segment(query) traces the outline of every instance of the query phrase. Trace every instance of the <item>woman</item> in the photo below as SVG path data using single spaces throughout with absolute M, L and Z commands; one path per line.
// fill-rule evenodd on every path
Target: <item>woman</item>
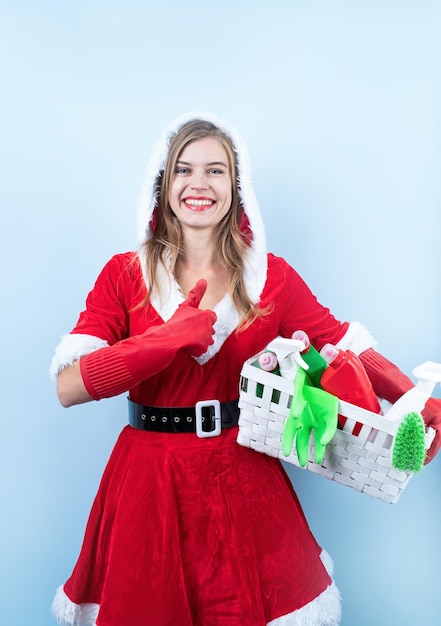
M 279 461 L 237 445 L 237 402 L 241 364 L 279 335 L 289 337 L 297 329 L 305 330 L 317 349 L 330 342 L 361 355 L 378 394 L 392 402 L 413 384 L 398 369 L 373 350 L 374 341 L 362 324 L 337 321 L 317 300 L 296 272 L 282 259 L 266 252 L 264 229 L 252 186 L 246 147 L 236 130 L 215 116 L 203 115 L 181 117 L 167 130 L 153 152 L 142 191 L 139 212 L 140 251 L 113 256 L 101 272 L 74 329 L 58 345 L 51 368 L 63 407 L 129 392 L 129 425 L 124 428 L 109 459 L 90 515 L 80 556 L 69 580 L 57 591 L 52 610 L 60 623 L 89 626 L 241 626 L 338 625 L 340 618 L 340 595 L 332 579 L 332 563 L 313 538 L 290 482 Z M 435 404 L 428 422 L 439 424 L 440 408 Z

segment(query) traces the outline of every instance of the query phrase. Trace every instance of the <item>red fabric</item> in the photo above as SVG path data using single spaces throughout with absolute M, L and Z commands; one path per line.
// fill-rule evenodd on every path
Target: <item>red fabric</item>
M 386 400 L 391 403 L 395 403 L 402 395 L 414 386 L 410 378 L 405 375 L 399 368 L 374 349 L 370 348 L 359 355 L 359 358 L 363 365 L 373 386 L 375 392 L 378 397 Z
M 262 308 L 272 307 L 271 314 L 257 320 L 246 330 L 238 334 L 232 332 L 218 353 L 201 367 L 190 355 L 180 352 L 168 367 L 130 389 L 130 396 L 135 402 L 160 406 L 188 406 L 200 400 L 218 399 L 222 402 L 237 399 L 239 375 L 244 361 L 261 350 L 278 335 L 290 337 L 295 330 L 305 330 L 316 348 L 320 350 L 325 343 L 337 343 L 347 330 L 349 324 L 338 322 L 326 308 L 321 305 L 301 278 L 283 259 L 268 255 L 268 277 L 260 299 Z M 139 306 L 145 296 L 145 289 L 138 259 L 130 252 L 112 258 L 102 271 L 87 299 L 87 309 L 80 314 L 78 322 L 72 332 L 93 335 L 107 341 L 111 345 L 127 337 L 144 333 L 147 328 L 164 323 L 152 306 L 144 307 Z
M 201 279 L 189 293 L 187 299 L 180 305 L 175 313 L 167 323 L 149 328 L 143 333 L 120 341 L 110 347 L 106 347 L 80 358 L 80 368 L 84 384 L 90 396 L 96 400 L 120 394 L 168 366 L 178 350 L 183 349 L 187 354 L 198 356 L 204 353 L 213 342 L 213 325 L 217 319 L 213 311 L 197 309 L 206 289 L 206 281 Z
M 219 437 L 201 440 L 194 434 L 176 435 L 142 432 L 126 427 L 118 440 L 104 474 L 89 519 L 79 560 L 64 590 L 74 603 L 99 603 L 98 626 L 263 626 L 273 619 L 291 613 L 316 598 L 331 582 L 319 558 L 320 548 L 312 536 L 295 493 L 279 461 L 236 444 L 237 428 L 225 429 Z M 261 298 L 262 307 L 272 306 L 272 314 L 255 321 L 245 332 L 230 334 L 218 353 L 202 366 L 181 350 L 167 367 L 130 389 L 130 397 L 137 402 L 159 406 L 186 406 L 214 398 L 222 402 L 237 399 L 241 364 L 278 335 L 291 336 L 296 329 L 305 330 L 318 350 L 326 342 L 337 343 L 348 328 L 321 306 L 301 278 L 282 259 L 269 255 L 268 276 Z M 112 344 L 163 323 L 152 306 L 138 307 L 145 295 L 138 259 L 129 254 L 115 256 L 102 271 L 73 332 L 94 335 Z
M 100 604 L 98 626 L 239 626 L 264 626 L 273 619 L 301 607 L 322 592 L 331 582 L 319 558 L 320 549 L 312 535 L 290 484 L 277 460 L 239 446 L 236 441 L 237 428 L 224 430 L 222 437 L 202 441 L 195 436 L 141 432 L 128 426 L 123 431 L 106 468 L 90 517 L 80 558 L 71 577 L 65 585 L 65 592 L 76 603 L 87 601 Z

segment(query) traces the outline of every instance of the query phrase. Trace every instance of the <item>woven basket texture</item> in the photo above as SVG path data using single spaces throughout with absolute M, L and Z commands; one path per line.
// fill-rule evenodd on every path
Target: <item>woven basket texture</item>
M 324 459 L 320 465 L 315 462 L 314 436 L 312 432 L 309 444 L 309 456 L 307 465 L 303 468 L 358 491 L 379 499 L 387 503 L 396 503 L 412 477 L 413 473 L 394 470 L 391 463 L 394 439 L 400 423 L 345 402 L 339 400 L 339 415 L 347 419 L 344 425 L 337 430 L 332 440 L 326 448 Z M 240 409 L 238 443 L 244 446 L 277 458 L 300 467 L 294 446 L 290 455 L 286 458 L 282 451 L 281 438 L 292 400 L 293 382 L 280 376 L 264 371 L 252 364 L 256 362 L 255 357 L 247 360 L 242 369 L 239 405 Z M 426 450 L 430 445 L 435 433 L 429 428 L 426 434 Z M 360 432 L 356 435 L 352 434 L 355 424 L 362 425 Z

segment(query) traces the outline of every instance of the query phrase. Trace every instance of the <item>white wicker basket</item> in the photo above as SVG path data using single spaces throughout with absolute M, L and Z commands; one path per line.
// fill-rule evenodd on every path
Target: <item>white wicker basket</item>
M 400 424 L 405 415 L 401 415 L 399 419 L 389 419 L 386 411 L 384 416 L 365 410 L 343 401 L 339 401 L 339 414 L 347 419 L 342 429 L 338 429 L 326 449 L 322 463 L 318 464 L 314 462 L 315 449 L 313 432 L 309 444 L 309 458 L 305 468 L 324 477 L 390 503 L 396 503 L 413 474 L 409 472 L 398 471 L 393 468 L 391 463 L 394 439 Z M 281 438 L 292 400 L 293 382 L 278 375 L 266 372 L 255 366 L 257 355 L 245 362 L 241 374 L 241 386 L 239 404 L 240 410 L 238 443 L 242 445 L 293 464 L 300 467 L 294 445 L 291 456 L 285 457 L 282 451 Z M 434 429 L 426 429 L 426 450 L 430 446 L 435 434 Z M 362 428 L 358 435 L 353 435 L 352 431 L 356 423 L 362 423 Z

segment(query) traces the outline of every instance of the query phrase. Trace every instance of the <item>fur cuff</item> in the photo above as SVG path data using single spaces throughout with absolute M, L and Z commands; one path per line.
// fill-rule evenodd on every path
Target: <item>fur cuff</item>
M 96 626 L 96 621 L 99 609 L 99 605 L 94 603 L 76 604 L 70 600 L 64 591 L 63 585 L 57 589 L 51 608 L 51 611 L 57 622 L 62 626 Z
M 342 339 L 338 342 L 337 347 L 343 350 L 350 350 L 358 355 L 370 348 L 375 348 L 377 344 L 376 340 L 374 338 L 364 325 L 356 321 L 350 323 L 349 327 Z
M 108 342 L 92 335 L 82 334 L 65 334 L 62 338 L 56 349 L 50 366 L 49 373 L 51 380 L 55 382 L 60 371 L 66 367 L 71 365 L 81 357 L 101 348 L 109 346 Z

